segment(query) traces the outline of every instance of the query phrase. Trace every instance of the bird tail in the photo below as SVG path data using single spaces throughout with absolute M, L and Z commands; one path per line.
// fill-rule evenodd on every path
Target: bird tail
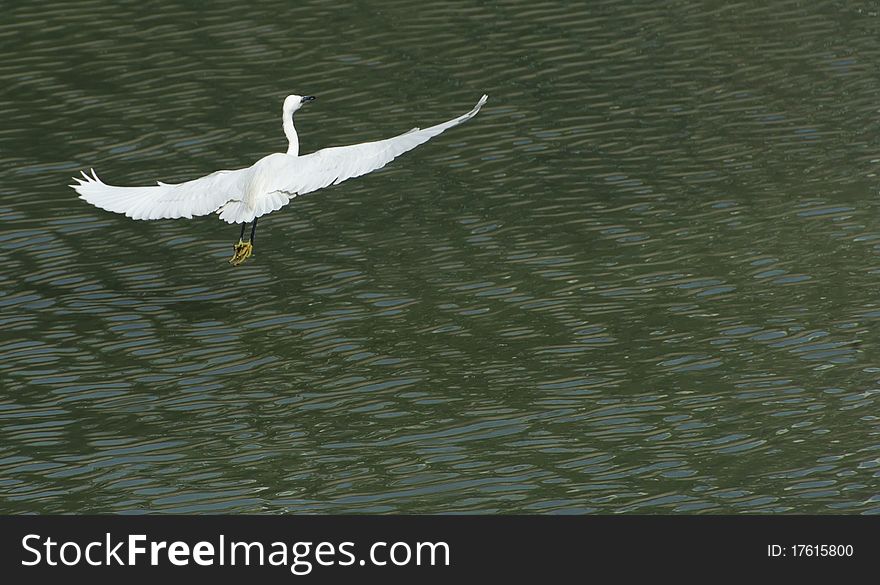
M 278 191 L 274 191 L 258 198 L 254 206 L 252 207 L 242 200 L 233 200 L 228 202 L 218 210 L 219 218 L 228 223 L 236 223 L 249 222 L 268 213 L 278 210 L 289 202 L 291 198 L 289 194 Z
M 219 211 L 219 218 L 228 223 L 239 223 L 253 221 L 254 217 L 254 210 L 248 207 L 244 201 L 238 200 L 227 202 Z

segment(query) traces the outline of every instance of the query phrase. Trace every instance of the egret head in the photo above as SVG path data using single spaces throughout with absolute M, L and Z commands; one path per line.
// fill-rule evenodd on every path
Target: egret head
M 315 96 L 302 96 L 294 94 L 286 97 L 283 106 L 284 115 L 291 115 L 305 104 L 315 99 Z

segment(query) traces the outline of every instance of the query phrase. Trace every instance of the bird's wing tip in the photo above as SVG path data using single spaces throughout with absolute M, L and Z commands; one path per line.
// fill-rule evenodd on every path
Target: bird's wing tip
M 481 108 L 485 104 L 488 99 L 488 95 L 483 94 L 473 109 L 469 112 L 467 116 L 470 117 L 474 116 Z
M 84 170 L 80 171 L 82 178 L 78 177 L 73 177 L 73 180 L 77 181 L 81 185 L 92 183 L 102 183 L 93 168 L 89 169 L 91 175 Z
M 476 105 L 466 114 L 459 118 L 459 122 L 465 121 L 473 117 L 479 112 L 481 108 L 486 102 L 488 98 L 487 94 L 483 94 Z

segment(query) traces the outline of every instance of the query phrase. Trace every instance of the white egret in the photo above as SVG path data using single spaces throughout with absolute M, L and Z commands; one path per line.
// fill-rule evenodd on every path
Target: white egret
M 347 146 L 327 148 L 307 155 L 299 156 L 299 143 L 293 120 L 294 113 L 315 97 L 311 96 L 288 95 L 283 104 L 283 130 L 289 142 L 287 152 L 270 154 L 249 167 L 235 170 L 221 170 L 200 178 L 177 184 L 159 183 L 155 186 L 123 187 L 107 185 L 91 169 L 91 175 L 84 172 L 75 185 L 71 185 L 84 200 L 100 208 L 138 220 L 189 218 L 218 212 L 219 218 L 229 223 L 242 223 L 240 237 L 229 262 L 236 267 L 252 255 L 257 218 L 279 209 L 296 197 L 379 169 L 400 155 L 476 115 L 487 99 L 487 95 L 482 96 L 474 108 L 467 113 L 443 123 L 423 129 L 416 128 L 393 138 Z M 247 222 L 252 222 L 249 241 L 243 240 Z

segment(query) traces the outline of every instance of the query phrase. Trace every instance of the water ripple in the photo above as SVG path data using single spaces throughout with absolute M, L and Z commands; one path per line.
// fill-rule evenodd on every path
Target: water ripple
M 564 2 L 384 3 L 381 10 L 314 1 L 263 7 L 230 2 L 155 10 L 138 2 L 89 2 L 11 6 L 0 28 L 0 115 L 0 490 L 5 512 L 466 512 L 879 513 L 878 368 L 869 361 L 880 311 L 875 292 L 880 240 L 875 64 L 880 58 L 880 21 L 848 4 L 679 2 L 675 4 L 598 2 L 582 8 Z M 254 261 L 234 270 L 224 263 L 237 232 L 214 220 L 134 222 L 85 206 L 66 186 L 77 169 L 92 166 L 117 183 L 175 181 L 246 163 L 285 146 L 278 119 L 281 95 L 309 91 L 322 99 L 298 120 L 304 150 L 379 138 L 456 114 L 483 91 L 492 99 L 477 119 L 372 175 L 298 200 L 263 223 Z

